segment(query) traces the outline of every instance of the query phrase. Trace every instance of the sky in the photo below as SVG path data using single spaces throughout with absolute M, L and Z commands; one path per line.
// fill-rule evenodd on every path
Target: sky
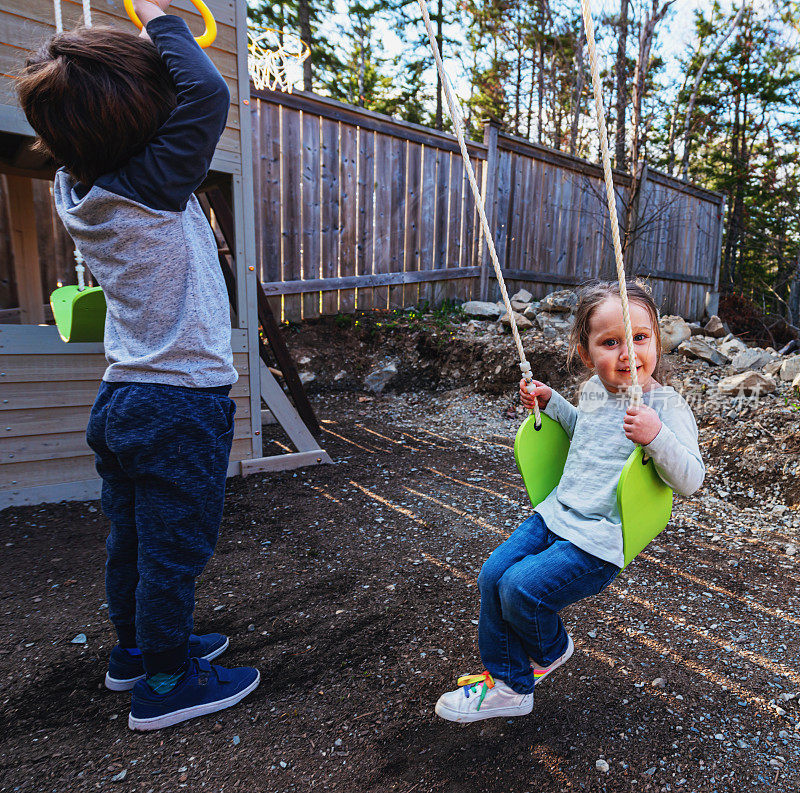
M 709 0 L 676 0 L 667 17 L 660 25 L 657 32 L 660 51 L 665 57 L 668 63 L 668 73 L 673 72 L 675 81 L 680 80 L 678 65 L 685 53 L 690 50 L 693 42 L 694 20 L 694 11 L 699 8 L 708 8 L 710 4 Z M 376 36 L 382 43 L 388 56 L 392 56 L 400 52 L 406 47 L 393 30 L 383 26 L 376 31 Z M 445 69 L 451 77 L 458 93 L 465 97 L 466 81 L 462 75 L 464 71 L 461 64 L 445 54 Z M 603 13 L 616 13 L 619 7 L 619 0 L 593 0 L 592 9 L 595 20 Z M 730 0 L 722 0 L 722 8 L 730 8 L 735 4 Z M 451 27 L 448 33 L 454 38 L 458 38 L 458 29 Z M 428 80 L 435 82 L 435 73 L 431 67 L 427 76 Z M 343 11 L 346 7 L 345 0 L 337 0 L 337 6 Z M 769 0 L 754 0 L 756 6 L 765 4 Z M 434 9 L 433 0 L 429 0 L 429 12 Z M 340 14 L 340 21 L 346 21 L 346 15 Z

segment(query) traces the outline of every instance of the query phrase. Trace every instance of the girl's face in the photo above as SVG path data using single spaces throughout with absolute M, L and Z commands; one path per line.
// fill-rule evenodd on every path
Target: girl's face
M 616 392 L 626 389 L 631 383 L 631 374 L 620 298 L 609 297 L 594 310 L 589 321 L 588 349 L 578 346 L 579 355 L 586 366 L 596 372 L 603 384 L 609 391 Z M 659 384 L 651 377 L 658 361 L 658 351 L 650 314 L 645 307 L 633 301 L 629 301 L 629 306 L 639 384 L 645 391 Z

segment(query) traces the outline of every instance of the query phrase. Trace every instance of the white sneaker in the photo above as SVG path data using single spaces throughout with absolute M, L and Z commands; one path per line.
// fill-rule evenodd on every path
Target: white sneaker
M 527 715 L 533 710 L 533 694 L 519 694 L 501 680 L 492 678 L 487 670 L 479 675 L 464 676 L 458 679 L 459 689 L 445 693 L 439 699 L 435 707 L 436 714 L 444 719 L 461 723 L 466 723 L 496 717 L 510 717 Z
M 564 654 L 547 667 L 540 667 L 532 660 L 534 675 L 534 684 L 536 685 L 542 681 L 549 674 L 570 659 L 574 651 L 574 644 L 572 638 L 568 634 L 568 644 Z

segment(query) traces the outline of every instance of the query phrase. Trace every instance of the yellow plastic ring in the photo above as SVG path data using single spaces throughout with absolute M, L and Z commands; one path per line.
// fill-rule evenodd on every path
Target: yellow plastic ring
M 190 0 L 201 15 L 205 24 L 205 30 L 203 34 L 195 39 L 201 48 L 208 48 L 215 40 L 217 33 L 216 21 L 208 7 L 202 0 Z M 123 0 L 125 9 L 133 23 L 141 30 L 143 26 L 134 9 L 132 0 Z

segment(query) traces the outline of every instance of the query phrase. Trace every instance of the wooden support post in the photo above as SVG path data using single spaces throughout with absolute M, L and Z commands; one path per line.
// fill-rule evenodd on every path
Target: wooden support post
M 500 125 L 496 120 L 489 120 L 484 127 L 484 143 L 488 148 L 488 154 L 486 162 L 482 190 L 485 211 L 490 231 L 493 235 L 495 228 L 495 212 L 497 184 L 498 156 L 498 140 Z M 490 259 L 488 243 L 481 228 L 480 235 L 481 242 L 480 249 L 480 270 L 479 300 L 488 301 L 490 275 L 493 271 Z
M 11 248 L 14 260 L 14 268 L 20 312 L 20 324 L 41 324 L 45 322 L 43 293 L 38 248 L 32 180 L 24 176 L 6 175 L 9 200 L 9 214 L 11 237 Z

